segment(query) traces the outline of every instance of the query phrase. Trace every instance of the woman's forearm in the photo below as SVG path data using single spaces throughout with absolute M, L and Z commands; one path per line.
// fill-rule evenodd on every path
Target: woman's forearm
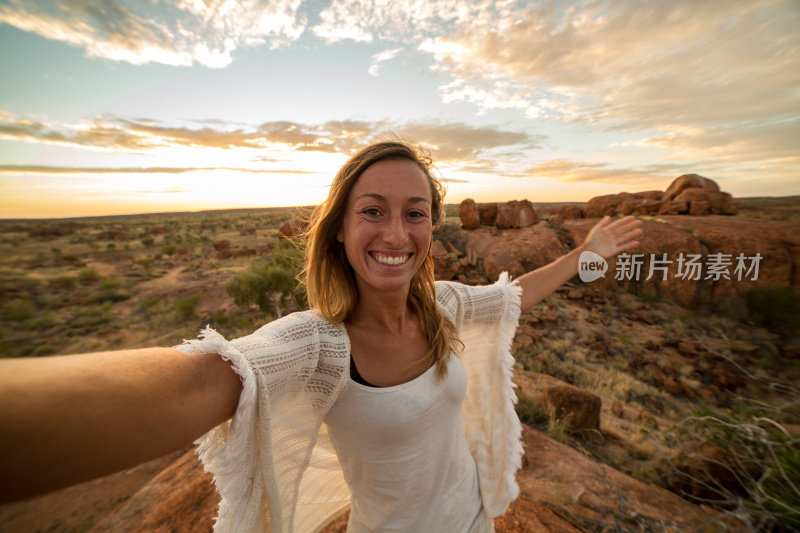
M 0 360 L 0 492 L 0 501 L 27 497 L 134 466 L 185 446 L 234 414 L 242 385 L 229 364 L 215 354 L 190 355 L 168 347 L 43 358 Z
M 523 312 L 529 309 L 552 293 L 578 273 L 579 256 L 585 249 L 585 244 L 560 257 L 554 261 L 540 268 L 520 276 L 519 282 L 522 289 L 521 308 Z

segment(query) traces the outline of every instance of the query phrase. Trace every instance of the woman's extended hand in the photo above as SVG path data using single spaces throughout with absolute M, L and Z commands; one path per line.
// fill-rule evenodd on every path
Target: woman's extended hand
M 592 227 L 584 242 L 585 249 L 592 251 L 607 259 L 638 245 L 639 241 L 633 239 L 642 234 L 642 221 L 632 216 L 628 216 L 612 221 L 611 217 L 606 216 Z

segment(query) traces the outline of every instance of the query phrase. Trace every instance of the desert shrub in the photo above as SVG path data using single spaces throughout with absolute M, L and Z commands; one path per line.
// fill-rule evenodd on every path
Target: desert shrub
M 5 302 L 0 307 L 0 315 L 4 320 L 17 321 L 24 321 L 30 318 L 34 312 L 34 306 L 31 301 L 19 298 L 16 298 Z
M 774 287 L 763 289 L 758 289 L 751 291 L 747 294 L 747 304 L 750 316 L 755 322 L 767 328 L 774 330 L 785 337 L 797 336 L 800 331 L 800 294 L 790 287 Z
M 152 268 L 154 262 L 154 258 L 150 257 L 144 257 L 134 260 L 134 264 L 141 267 L 148 274 Z
M 123 301 L 131 297 L 131 295 L 128 291 L 124 289 L 122 285 L 119 281 L 110 278 L 101 280 L 97 289 L 88 295 L 87 300 L 90 303 L 115 302 Z
M 97 333 L 105 329 L 112 327 L 116 324 L 115 318 L 111 310 L 111 302 L 106 302 L 98 305 L 92 305 L 79 309 L 66 325 L 65 332 L 67 336 L 85 335 L 93 333 Z
M 286 298 L 297 290 L 299 284 L 291 272 L 270 262 L 265 263 L 253 263 L 248 270 L 238 273 L 226 286 L 226 291 L 238 306 L 245 306 L 256 303 L 260 310 L 266 313 L 272 312 L 281 313 L 280 306 L 284 304 Z M 304 298 L 296 296 L 299 306 Z
M 66 275 L 62 275 L 55 278 L 51 281 L 52 286 L 57 289 L 67 290 L 73 288 L 76 283 L 76 278 L 71 276 Z
M 552 417 L 548 421 L 546 431 L 547 435 L 557 441 L 565 444 L 569 443 L 569 436 L 570 432 L 565 423 Z
M 706 409 L 698 411 L 675 427 L 667 436 L 667 444 L 685 453 L 682 461 L 670 461 L 671 485 L 679 487 L 688 499 L 712 505 L 738 520 L 750 531 L 790 532 L 800 530 L 800 439 L 790 433 L 761 410 L 749 406 L 739 407 L 715 413 Z
M 157 296 L 152 297 L 143 299 L 138 303 L 138 308 L 142 310 L 146 310 L 153 307 L 161 301 L 161 297 Z
M 466 253 L 466 245 L 469 238 L 468 233 L 461 228 L 460 223 L 444 223 L 434 233 L 434 238 L 435 238 L 443 242 L 448 242 L 463 253 Z
M 161 253 L 168 256 L 172 256 L 176 254 L 178 250 L 177 246 L 171 244 L 169 245 L 163 246 L 161 249 Z
M 203 296 L 203 293 L 197 293 L 187 297 L 179 299 L 175 302 L 175 308 L 178 318 L 182 320 L 189 320 L 197 317 L 197 308 Z
M 149 248 L 153 246 L 154 246 L 155 242 L 153 238 L 151 237 L 145 237 L 140 239 L 140 241 L 145 248 Z
M 99 281 L 101 277 L 99 273 L 95 269 L 91 268 L 83 268 L 78 273 L 78 279 L 79 283 L 85 285 Z
M 515 406 L 516 413 L 522 422 L 530 426 L 538 426 L 544 423 L 549 419 L 542 405 L 523 392 L 519 390 L 517 403 Z

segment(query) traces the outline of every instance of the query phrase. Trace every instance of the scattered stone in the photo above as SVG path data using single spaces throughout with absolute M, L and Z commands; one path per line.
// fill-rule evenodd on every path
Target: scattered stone
M 679 341 L 677 344 L 677 348 L 680 353 L 686 355 L 697 355 L 697 348 L 694 342 L 686 341 Z
M 619 401 L 614 401 L 610 409 L 611 411 L 616 417 L 620 418 L 624 418 L 624 413 L 625 415 L 624 409 L 622 405 Z
M 569 288 L 567 292 L 567 298 L 570 299 L 583 299 L 584 297 L 584 291 L 580 289 L 574 288 Z

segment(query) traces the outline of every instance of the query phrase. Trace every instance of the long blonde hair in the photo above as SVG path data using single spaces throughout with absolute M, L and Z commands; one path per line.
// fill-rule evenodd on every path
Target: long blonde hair
M 309 305 L 334 324 L 346 321 L 355 310 L 358 298 L 356 282 L 343 245 L 337 238 L 342 225 L 349 195 L 358 179 L 367 168 L 379 161 L 393 159 L 404 159 L 416 163 L 425 175 L 430 186 L 432 199 L 431 214 L 432 225 L 435 229 L 442 221 L 444 192 L 441 182 L 432 175 L 433 162 L 426 150 L 415 143 L 403 140 L 375 142 L 359 150 L 341 167 L 330 188 L 327 200 L 313 211 L 306 232 L 306 259 L 301 276 L 306 285 Z M 418 317 L 428 346 L 427 358 L 437 365 L 437 375 L 440 380 L 446 376 L 446 356 L 452 351 L 459 351 L 463 345 L 458 339 L 455 326 L 441 313 L 436 304 L 433 261 L 429 253 L 411 281 L 407 302 Z

